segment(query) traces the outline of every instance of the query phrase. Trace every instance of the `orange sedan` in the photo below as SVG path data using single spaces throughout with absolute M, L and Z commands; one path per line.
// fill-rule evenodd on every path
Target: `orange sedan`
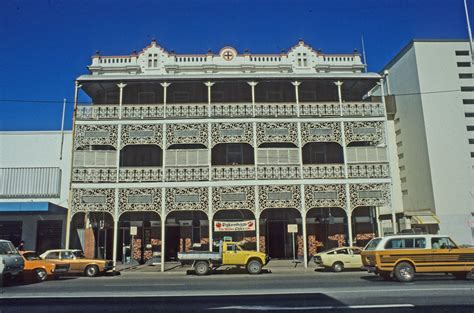
M 33 279 L 39 282 L 45 281 L 49 278 L 53 277 L 57 277 L 63 274 L 67 274 L 71 265 L 66 262 L 60 261 L 44 260 L 39 257 L 34 251 L 23 251 L 19 253 L 21 253 L 25 261 L 24 270 L 23 272 L 24 278 Z

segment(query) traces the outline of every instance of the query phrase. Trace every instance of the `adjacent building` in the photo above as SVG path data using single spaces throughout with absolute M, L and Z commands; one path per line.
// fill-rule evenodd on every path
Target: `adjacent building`
M 343 245 L 362 245 L 379 233 L 380 220 L 385 216 L 390 226 L 402 208 L 392 205 L 392 174 L 387 149 L 387 115 L 384 98 L 369 98 L 368 93 L 382 80 L 378 73 L 366 73 L 359 53 L 329 54 L 312 48 L 301 40 L 286 52 L 267 54 L 240 53 L 232 47 L 224 47 L 218 53 L 180 54 L 162 48 L 154 40 L 142 51 L 120 56 L 93 55 L 88 74 L 76 78 L 76 95 L 81 91 L 90 97 L 92 105 L 76 105 L 73 135 L 73 159 L 69 245 L 84 248 L 88 254 L 126 262 L 133 260 L 144 262 L 154 257 L 173 261 L 177 252 L 190 249 L 212 249 L 214 241 L 228 239 L 243 241 L 248 247 L 267 252 L 273 258 L 293 258 L 293 246 L 295 256 L 305 261 L 318 250 Z
M 439 232 L 453 236 L 459 243 L 474 244 L 474 206 L 473 202 L 474 188 L 473 172 L 474 166 L 474 97 L 473 56 L 471 55 L 469 41 L 465 40 L 413 40 L 383 69 L 389 72 L 384 91 L 396 97 L 397 110 L 394 121 L 404 212 L 406 216 L 410 218 L 411 226 L 433 233 Z
M 70 182 L 72 143 L 72 136 L 71 131 L 64 132 L 56 131 L 37 131 L 17 132 L 12 131 L 8 132 L 0 132 L 0 238 L 10 240 L 17 246 L 21 240 L 25 240 L 25 249 L 41 252 L 54 248 L 65 247 L 67 213 Z

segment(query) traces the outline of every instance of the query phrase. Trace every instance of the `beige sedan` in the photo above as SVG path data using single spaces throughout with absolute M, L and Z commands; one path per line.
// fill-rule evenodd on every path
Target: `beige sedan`
M 362 249 L 357 247 L 340 247 L 321 252 L 314 255 L 314 261 L 318 268 L 331 269 L 335 272 L 342 272 L 345 268 L 360 269 L 362 265 L 361 253 Z
M 113 269 L 113 263 L 111 260 L 93 259 L 86 258 L 81 250 L 67 249 L 59 249 L 55 250 L 49 250 L 39 256 L 43 259 L 48 260 L 58 260 L 65 261 L 70 264 L 69 273 L 77 273 L 82 274 L 89 277 L 93 277 L 106 272 Z

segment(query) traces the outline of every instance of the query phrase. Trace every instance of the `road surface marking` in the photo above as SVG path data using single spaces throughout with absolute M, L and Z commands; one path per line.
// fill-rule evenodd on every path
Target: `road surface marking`
M 287 311 L 310 310 L 327 310 L 350 309 L 366 309 L 399 308 L 413 308 L 416 306 L 412 304 L 388 304 L 384 305 L 359 305 L 337 306 L 317 306 L 295 307 L 289 307 L 267 306 L 230 306 L 224 307 L 208 308 L 214 310 L 243 310 L 262 311 L 266 311 L 270 310 L 275 311 L 280 311 L 282 310 Z

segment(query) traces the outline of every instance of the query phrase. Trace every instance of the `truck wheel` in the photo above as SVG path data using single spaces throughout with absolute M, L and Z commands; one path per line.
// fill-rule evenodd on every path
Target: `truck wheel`
M 90 265 L 86 267 L 85 271 L 85 275 L 88 277 L 94 277 L 98 275 L 99 270 L 97 266 L 95 265 Z
M 47 278 L 47 273 L 44 269 L 40 268 L 36 269 L 35 270 L 35 277 L 38 282 L 42 282 L 46 280 Z
M 194 269 L 196 274 L 200 276 L 205 275 L 207 275 L 209 272 L 209 263 L 205 261 L 199 261 L 195 263 Z
M 253 275 L 256 274 L 260 274 L 262 270 L 262 264 L 260 261 L 256 260 L 252 260 L 248 262 L 247 267 L 247 271 L 248 273 Z
M 394 274 L 398 281 L 403 282 L 410 282 L 414 280 L 415 274 L 415 270 L 413 266 L 410 263 L 406 262 L 401 262 L 396 265 L 396 266 L 394 270 Z
M 335 272 L 342 272 L 344 270 L 344 266 L 342 262 L 335 262 L 332 266 L 332 270 Z

